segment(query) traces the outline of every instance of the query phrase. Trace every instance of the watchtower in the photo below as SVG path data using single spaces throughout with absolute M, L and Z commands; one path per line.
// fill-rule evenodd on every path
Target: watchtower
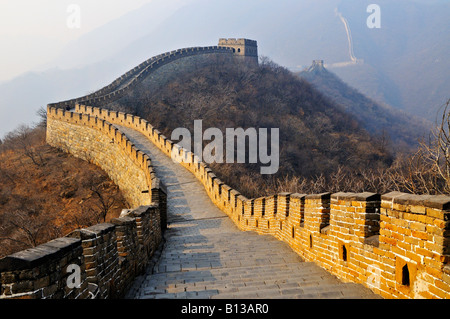
M 233 49 L 233 51 L 236 55 L 246 57 L 246 59 L 254 63 L 258 64 L 258 52 L 257 41 L 243 38 L 238 39 L 232 38 L 225 39 L 224 37 L 219 40 L 219 47 L 228 47 Z
M 320 69 L 324 68 L 324 60 L 313 60 L 312 65 L 314 67 L 320 68 Z
M 307 70 L 309 72 L 319 72 L 325 70 L 324 65 L 324 60 L 314 60 L 313 59 L 312 64 Z

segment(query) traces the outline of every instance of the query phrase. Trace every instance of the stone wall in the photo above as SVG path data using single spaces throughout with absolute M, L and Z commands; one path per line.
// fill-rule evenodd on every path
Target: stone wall
M 156 179 L 151 163 L 151 159 L 134 146 L 123 133 L 109 123 L 86 115 L 70 112 L 48 106 L 47 114 L 47 144 L 59 148 L 75 156 L 93 163 L 102 168 L 120 189 L 131 207 L 151 204 L 152 179 Z
M 162 240 L 162 234 L 167 226 L 167 196 L 165 187 L 154 174 L 150 158 L 139 150 L 116 128 L 109 123 L 90 116 L 67 111 L 77 103 L 82 101 L 94 104 L 107 103 L 123 97 L 132 88 L 155 70 L 162 66 L 179 59 L 191 56 L 216 53 L 232 54 L 232 49 L 223 47 L 212 46 L 180 49 L 162 54 L 145 61 L 115 80 L 107 86 L 91 94 L 82 97 L 50 104 L 47 109 L 47 143 L 97 165 L 107 172 L 110 178 L 118 185 L 130 206 L 139 208 L 131 212 L 129 216 L 113 220 L 111 224 L 101 224 L 75 231 L 67 236 L 38 247 L 13 254 L 0 260 L 0 298 L 111 298 L 123 296 L 136 275 L 143 271 Z M 68 267 L 79 266 L 81 283 L 79 288 L 73 289 L 68 288 L 67 281 L 69 277 Z
M 48 110 L 48 139 L 49 143 L 95 163 L 104 169 L 123 191 L 131 206 L 142 206 L 125 216 L 111 222 L 76 231 L 66 236 L 35 248 L 17 253 L 0 260 L 0 298 L 111 298 L 123 296 L 136 275 L 141 272 L 161 241 L 167 218 L 167 195 L 164 187 L 154 174 L 150 158 L 138 150 L 113 124 L 127 126 L 144 134 L 167 156 L 174 154 L 186 160 L 180 163 L 201 182 L 212 201 L 233 220 L 239 229 L 273 236 L 285 242 L 305 260 L 314 262 L 344 280 L 363 284 L 385 298 L 450 298 L 449 236 L 450 196 L 411 195 L 395 192 L 383 195 L 370 193 L 277 194 L 263 198 L 249 199 L 222 182 L 211 170 L 192 153 L 180 148 L 140 117 L 78 104 L 82 102 L 92 104 L 107 103 L 123 96 L 136 83 L 149 75 L 154 69 L 183 57 L 207 53 L 233 53 L 231 47 L 220 47 L 178 49 L 146 61 L 106 87 L 90 95 L 49 105 Z M 80 285 L 76 288 L 69 288 L 67 283 L 71 276 L 67 270 L 75 264 L 80 268 Z M 75 112 L 66 112 L 60 108 L 75 108 Z M 241 45 L 237 42 L 226 45 Z
M 91 94 L 81 97 L 51 104 L 49 106 L 57 108 L 73 108 L 75 104 L 82 103 L 92 105 L 103 105 L 119 99 L 124 96 L 133 88 L 144 79 L 150 75 L 153 71 L 167 64 L 177 60 L 191 56 L 216 53 L 214 54 L 233 54 L 232 49 L 228 47 L 214 46 L 207 47 L 196 47 L 180 49 L 158 55 L 147 60 L 115 80 L 107 86 Z
M 47 143 L 100 166 L 120 188 L 132 209 L 127 215 L 113 220 L 109 223 L 100 224 L 84 229 L 76 230 L 66 236 L 37 247 L 13 254 L 0 260 L 0 298 L 71 298 L 75 299 L 96 298 L 116 298 L 123 297 L 136 277 L 143 272 L 161 242 L 167 219 L 167 197 L 165 187 L 154 174 L 150 158 L 139 150 L 116 128 L 106 121 L 87 115 L 79 114 L 48 106 L 47 121 Z M 72 287 L 69 282 L 75 277 L 79 279 L 79 285 Z M 75 268 L 78 274 L 72 274 Z
M 305 259 L 316 263 L 345 281 L 360 283 L 386 298 L 450 298 L 450 266 L 448 265 L 450 245 L 450 196 L 413 195 L 395 192 L 383 195 L 371 193 L 299 194 L 282 193 L 271 196 L 253 199 L 247 198 L 221 181 L 205 163 L 199 161 L 193 153 L 180 148 L 147 122 L 139 117 L 77 104 L 76 111 L 138 130 L 145 135 L 167 156 L 171 156 L 172 152 L 187 160 L 179 164 L 191 172 L 203 185 L 208 195 L 215 205 L 227 214 L 241 230 L 271 235 L 289 244 L 293 250 Z
M 88 283 L 86 279 L 86 275 L 82 244 L 80 240 L 69 238 L 59 238 L 38 247 L 19 252 L 0 260 L 0 298 L 7 298 L 33 299 L 50 298 L 58 299 L 65 298 L 69 299 L 88 298 L 89 294 Z M 81 269 L 80 284 L 79 288 L 72 289 L 68 288 L 67 283 L 69 275 L 67 269 L 68 265 L 78 265 Z
M 140 206 L 126 216 L 115 219 L 108 223 L 99 224 L 88 228 L 76 230 L 65 237 L 56 239 L 40 246 L 13 254 L 0 260 L 0 299 L 91 299 L 123 298 L 133 282 L 135 277 L 143 273 L 150 258 L 162 241 L 160 219 L 158 205 Z M 73 270 L 78 266 L 78 274 Z

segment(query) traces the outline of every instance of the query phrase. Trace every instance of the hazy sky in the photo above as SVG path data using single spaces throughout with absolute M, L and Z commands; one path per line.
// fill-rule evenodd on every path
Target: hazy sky
M 114 19 L 151 1 L 151 0 L 41 0 L 0 0 L 0 41 L 1 45 L 0 56 L 0 81 L 4 81 L 52 60 L 66 43 Z

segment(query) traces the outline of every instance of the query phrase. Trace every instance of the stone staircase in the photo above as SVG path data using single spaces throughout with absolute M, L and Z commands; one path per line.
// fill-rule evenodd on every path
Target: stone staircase
M 165 243 L 155 263 L 148 268 L 146 273 L 138 278 L 128 294 L 128 298 L 145 299 L 174 299 L 179 298 L 196 299 L 210 299 L 295 298 L 371 298 L 381 298 L 360 284 L 344 283 L 328 272 L 311 262 L 304 262 L 287 244 L 268 235 L 259 235 L 253 232 L 241 232 L 230 219 L 211 202 L 200 182 L 189 172 L 164 154 L 143 135 L 132 129 L 120 126 L 120 130 L 141 150 L 150 156 L 157 175 L 167 187 L 168 194 L 168 228 L 165 234 Z

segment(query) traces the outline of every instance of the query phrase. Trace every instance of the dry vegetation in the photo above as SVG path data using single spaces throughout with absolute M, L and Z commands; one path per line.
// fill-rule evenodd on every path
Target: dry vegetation
M 412 149 L 401 152 L 386 134 L 371 135 L 361 127 L 356 119 L 305 81 L 267 59 L 263 59 L 258 68 L 249 67 L 229 57 L 204 58 L 200 61 L 191 62 L 175 72 L 168 70 L 160 73 L 149 81 L 145 81 L 126 97 L 105 107 L 138 115 L 146 119 L 167 136 L 177 127 L 186 127 L 193 133 L 193 120 L 203 119 L 203 128 L 216 127 L 224 132 L 227 127 L 280 128 L 280 168 L 277 174 L 268 177 L 259 173 L 260 164 L 212 164 L 211 168 L 221 180 L 250 198 L 269 195 L 283 191 L 303 193 L 335 192 L 342 191 L 360 192 L 367 191 L 385 193 L 394 190 L 422 194 L 432 194 L 449 193 L 442 165 L 443 150 L 433 158 L 432 152 L 438 133 L 416 150 Z
M 128 207 L 117 187 L 108 177 L 105 173 L 96 166 L 62 152 L 45 144 L 45 125 L 40 125 L 34 128 L 22 126 L 7 135 L 0 143 L 0 257 L 28 248 L 33 247 L 64 235 L 78 228 L 86 227 L 118 217 L 122 209 Z
M 226 127 L 280 127 L 280 170 L 276 175 L 266 176 L 259 174 L 259 164 L 212 164 L 211 168 L 224 182 L 251 198 L 283 192 L 311 193 L 332 192 L 360 192 L 367 191 L 385 193 L 393 190 L 419 194 L 448 194 L 450 190 L 450 117 L 449 102 L 444 107 L 442 120 L 427 141 L 422 141 L 419 148 L 408 153 L 393 153 L 395 146 L 384 136 L 371 136 L 352 118 L 304 81 L 299 79 L 286 70 L 265 59 L 258 68 L 249 68 L 228 58 L 208 60 L 188 66 L 185 71 L 158 77 L 159 82 L 143 83 L 130 95 L 107 107 L 135 114 L 145 118 L 168 137 L 177 126 L 192 129 L 194 119 L 203 119 L 204 127 L 217 127 L 224 131 Z M 45 122 L 36 128 L 20 127 L 0 141 L 0 257 L 47 241 L 63 235 L 77 228 L 85 227 L 117 217 L 127 205 L 117 188 L 99 168 L 62 152 L 45 144 Z
M 221 180 L 250 198 L 269 195 L 279 192 L 315 193 L 344 191 L 353 192 L 368 191 L 382 193 L 398 191 L 420 194 L 435 194 L 448 193 L 450 177 L 448 155 L 448 136 L 441 132 L 448 132 L 448 109 L 444 111 L 443 123 L 427 142 L 422 141 L 419 149 L 399 152 L 399 148 L 385 134 L 371 135 L 361 127 L 356 119 L 305 81 L 267 59 L 263 59 L 258 68 L 249 67 L 229 57 L 213 57 L 191 63 L 176 72 L 164 71 L 150 81 L 145 81 L 130 94 L 106 107 L 142 116 L 170 138 L 172 130 L 182 126 L 193 132 L 193 120 L 203 119 L 203 128 L 216 127 L 224 132 L 226 127 L 280 128 L 280 169 L 276 175 L 266 176 L 259 174 L 259 164 L 211 164 L 211 168 Z

